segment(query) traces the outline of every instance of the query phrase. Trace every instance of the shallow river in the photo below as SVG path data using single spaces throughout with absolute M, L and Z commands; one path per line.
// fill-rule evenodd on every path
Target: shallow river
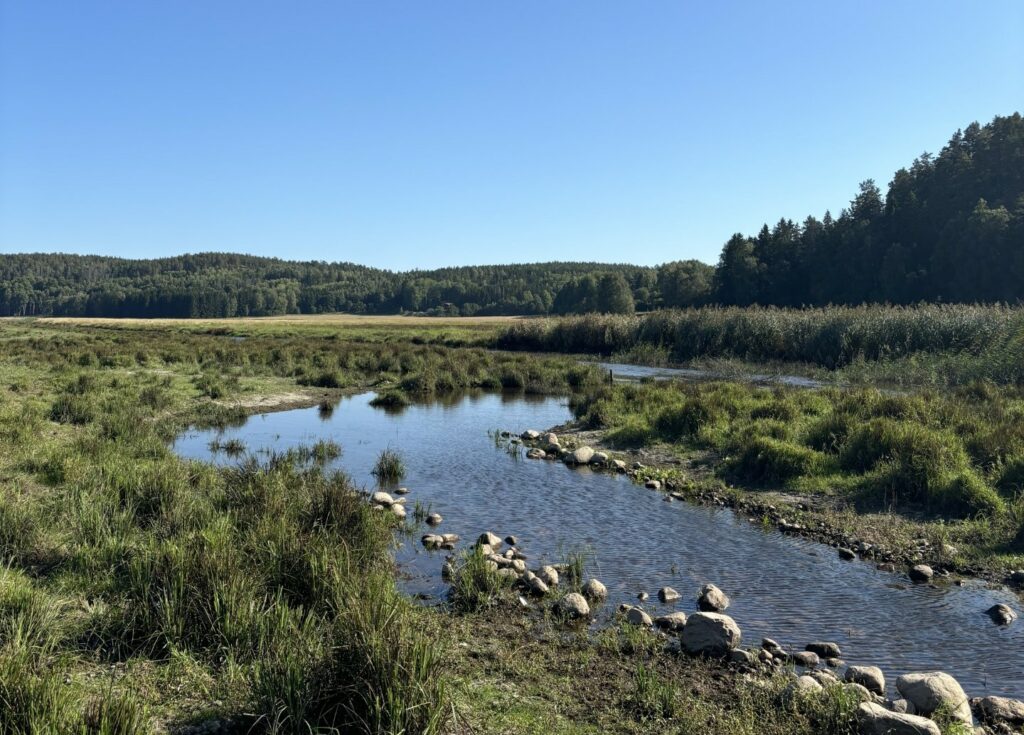
M 663 494 L 636 486 L 624 477 L 568 468 L 560 463 L 517 459 L 494 444 L 487 431 L 542 429 L 565 422 L 570 416 L 564 399 L 511 397 L 491 394 L 409 407 L 398 414 L 369 407 L 370 393 L 343 399 L 329 415 L 315 407 L 254 416 L 239 428 L 185 433 L 174 443 L 181 456 L 224 464 L 238 461 L 208 448 L 212 439 L 241 439 L 249 451 L 282 450 L 328 437 L 341 444 L 344 453 L 336 464 L 368 489 L 375 484 L 370 472 L 378 453 L 387 446 L 402 452 L 407 467 L 408 507 L 418 502 L 445 517 L 437 531 L 461 534 L 465 547 L 485 530 L 516 535 L 530 565 L 562 561 L 567 550 L 586 548 L 592 553 L 588 571 L 608 585 L 609 599 L 601 611 L 609 615 L 621 601 L 635 602 L 638 591 L 650 592 L 646 608 L 655 615 L 673 609 L 694 610 L 697 587 L 708 581 L 721 586 L 733 600 L 728 612 L 742 628 L 744 645 L 757 645 L 765 635 L 796 651 L 812 640 L 837 640 L 847 663 L 879 665 L 892 683 L 896 675 L 913 670 L 943 669 L 958 678 L 970 696 L 992 693 L 1024 698 L 1024 620 L 997 628 L 983 612 L 998 601 L 1020 608 L 1012 593 L 969 583 L 966 587 L 912 585 L 902 576 L 879 572 L 867 563 L 840 561 L 834 549 L 760 528 L 730 511 L 663 501 Z M 419 530 L 395 554 L 405 574 L 403 585 L 408 592 L 440 599 L 447 589 L 439 576 L 445 552 L 427 552 L 419 545 Z M 659 605 L 655 593 L 664 584 L 678 589 L 684 598 L 675 605 Z

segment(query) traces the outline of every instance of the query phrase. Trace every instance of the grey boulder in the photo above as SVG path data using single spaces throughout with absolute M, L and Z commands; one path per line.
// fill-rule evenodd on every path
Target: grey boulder
M 941 735 L 941 731 L 936 723 L 926 718 L 908 714 L 893 712 L 878 704 L 871 702 L 865 702 L 858 705 L 857 718 L 860 729 L 861 735 Z
M 706 655 L 721 656 L 727 655 L 741 644 L 741 630 L 732 618 L 724 614 L 708 612 L 698 612 L 688 617 L 681 636 L 682 647 L 689 653 Z

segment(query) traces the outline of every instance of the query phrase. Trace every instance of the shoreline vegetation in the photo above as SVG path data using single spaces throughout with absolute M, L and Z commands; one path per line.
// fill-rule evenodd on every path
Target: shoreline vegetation
M 1024 401 L 1009 370 L 984 376 L 966 368 L 945 373 L 952 390 L 889 394 L 868 388 L 815 390 L 767 389 L 735 382 L 606 385 L 603 372 L 570 356 L 491 350 L 509 333 L 534 323 L 331 323 L 328 318 L 296 321 L 126 323 L 65 320 L 0 320 L 0 700 L 0 731 L 16 733 L 298 733 L 330 731 L 398 733 L 619 732 L 856 734 L 858 698 L 842 687 L 826 687 L 820 695 L 795 694 L 788 669 L 752 678 L 738 667 L 664 651 L 665 637 L 623 622 L 595 634 L 565 625 L 549 613 L 522 612 L 508 588 L 463 590 L 472 605 L 423 609 L 397 592 L 388 551 L 399 517 L 376 512 L 343 474 L 327 472 L 323 461 L 344 449 L 323 447 L 220 469 L 175 458 L 167 443 L 186 427 L 228 425 L 273 405 L 269 395 L 311 405 L 354 390 L 376 390 L 387 408 L 431 396 L 478 389 L 571 396 L 581 441 L 602 437 L 619 450 L 656 458 L 638 479 L 677 484 L 685 495 L 740 487 L 745 496 L 807 498 L 809 518 L 819 506 L 852 534 L 884 526 L 891 546 L 925 537 L 955 568 L 1021 568 Z M 861 362 L 942 359 L 978 367 L 1000 350 L 1013 355 L 1019 311 L 1005 307 L 907 308 L 888 333 L 882 307 L 864 331 L 891 350 L 845 352 L 837 373 Z M 936 718 L 947 735 L 970 731 L 941 713 Z M 381 470 L 397 476 L 401 446 L 392 449 Z M 596 333 L 609 317 L 574 320 Z M 930 323 L 944 317 L 936 338 L 926 341 Z M 991 325 L 983 339 L 972 335 L 978 323 Z M 564 348 L 544 331 L 545 349 Z M 742 339 L 734 314 L 729 339 Z

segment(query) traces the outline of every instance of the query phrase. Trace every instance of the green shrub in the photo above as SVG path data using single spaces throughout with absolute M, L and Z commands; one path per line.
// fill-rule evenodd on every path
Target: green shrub
M 999 489 L 1005 493 L 1010 494 L 1018 494 L 1024 492 L 1024 456 L 1016 456 L 1005 463 L 1000 470 L 996 484 Z
M 830 413 L 813 421 L 806 430 L 804 440 L 806 445 L 816 450 L 832 454 L 837 453 L 845 443 L 851 431 L 858 422 L 848 414 L 842 413 Z
M 390 390 L 377 394 L 370 402 L 370 406 L 393 409 L 397 409 L 407 407 L 411 403 L 405 394 L 399 391 Z
M 814 474 L 822 467 L 822 458 L 820 454 L 806 447 L 765 436 L 751 436 L 742 442 L 737 449 L 737 454 L 728 462 L 728 471 L 735 476 L 751 483 L 760 484 L 782 483 L 797 477 Z
M 396 483 L 402 479 L 405 475 L 405 468 L 403 459 L 399 453 L 390 449 L 386 449 L 381 451 L 373 468 L 372 473 L 380 483 Z
M 681 406 L 666 408 L 657 415 L 654 422 L 654 429 L 662 436 L 670 440 L 691 439 L 697 436 L 698 432 L 706 425 L 716 422 L 723 417 L 723 412 L 713 402 L 709 396 L 699 395 L 687 399 Z
M 90 423 L 95 419 L 96 412 L 93 403 L 88 399 L 82 396 L 71 394 L 64 394 L 57 397 L 51 406 L 49 413 L 50 420 L 63 424 L 82 425 Z

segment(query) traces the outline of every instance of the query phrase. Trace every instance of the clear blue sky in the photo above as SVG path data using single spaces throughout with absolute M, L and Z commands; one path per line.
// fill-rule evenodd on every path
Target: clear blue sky
M 1024 108 L 1024 1 L 972 2 L 933 0 L 739 2 L 469 1 L 348 2 L 0 0 L 0 252 L 57 251 L 145 257 L 221 249 L 299 259 L 346 260 L 394 269 L 460 264 L 583 259 L 650 264 L 693 257 L 713 263 L 729 234 L 846 205 L 862 179 L 875 178 L 884 189 L 893 171 L 926 150 L 936 152 L 957 128 Z

